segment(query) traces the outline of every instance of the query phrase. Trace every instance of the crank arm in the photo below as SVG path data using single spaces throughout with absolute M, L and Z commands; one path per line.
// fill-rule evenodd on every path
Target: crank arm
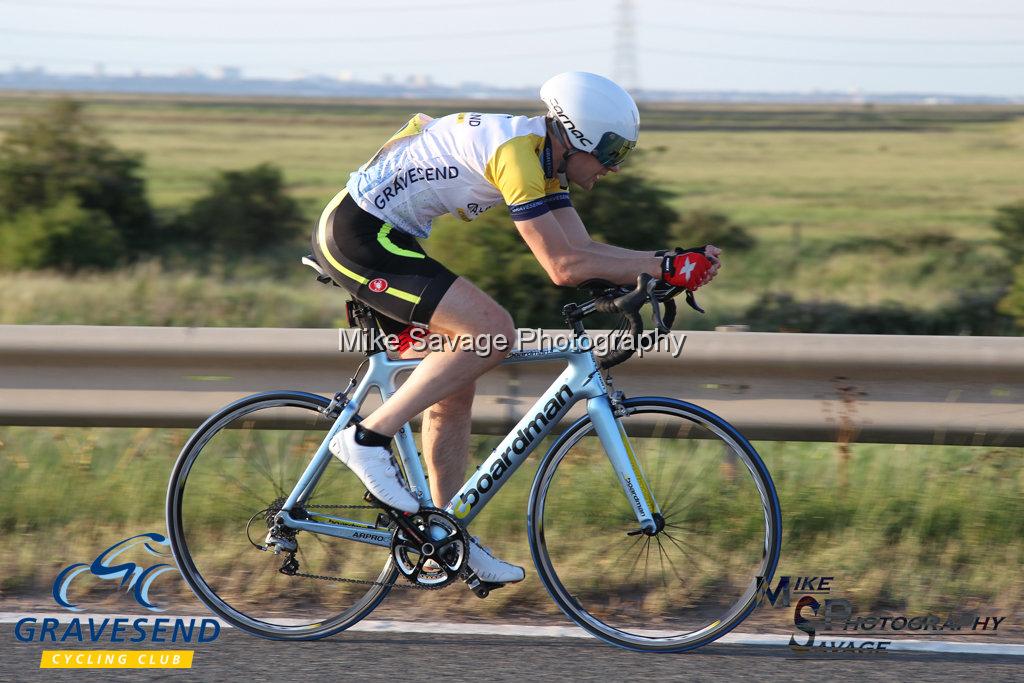
M 384 504 L 371 494 L 368 491 L 363 498 L 370 504 L 382 508 L 384 512 L 407 536 L 410 539 L 421 545 L 428 541 L 415 526 L 410 523 L 408 519 L 409 515 L 394 509 Z

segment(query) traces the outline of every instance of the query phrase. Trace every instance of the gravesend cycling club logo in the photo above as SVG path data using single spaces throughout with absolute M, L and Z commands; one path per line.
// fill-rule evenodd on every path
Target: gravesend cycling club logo
M 169 571 L 176 571 L 176 567 L 165 562 L 144 566 L 135 562 L 119 560 L 121 556 L 135 548 L 141 547 L 149 555 L 159 558 L 170 558 L 170 544 L 165 536 L 155 533 L 145 533 L 120 541 L 103 551 L 90 563 L 75 563 L 62 570 L 54 581 L 52 595 L 56 603 L 69 611 L 83 611 L 70 601 L 67 593 L 73 581 L 80 575 L 86 572 L 99 579 L 118 582 L 118 587 L 130 591 L 136 602 L 147 609 L 158 612 L 163 610 L 152 603 L 149 598 L 150 587 L 156 578 Z
M 107 587 L 131 596 L 136 603 L 152 612 L 165 611 L 149 596 L 154 583 L 160 577 L 179 570 L 173 563 L 168 539 L 160 533 L 142 533 L 117 542 L 102 551 L 89 563 L 79 562 L 66 566 L 57 574 L 50 592 L 56 603 L 69 612 L 83 612 L 72 596 L 75 591 L 84 593 L 86 588 Z M 16 640 L 23 643 L 133 643 L 210 643 L 220 636 L 220 623 L 213 618 L 115 617 L 100 615 L 68 618 L 25 616 L 16 622 L 14 632 Z M 40 668 L 191 668 L 193 650 L 123 650 L 105 649 L 99 650 L 43 649 Z M 91 578 L 93 586 L 86 585 Z

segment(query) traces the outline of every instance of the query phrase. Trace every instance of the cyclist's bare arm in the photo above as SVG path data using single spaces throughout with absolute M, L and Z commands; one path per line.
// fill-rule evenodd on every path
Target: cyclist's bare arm
M 588 244 L 590 249 L 603 257 L 607 257 L 615 254 L 626 255 L 633 255 L 646 252 L 640 252 L 598 242 L 593 241 L 576 210 L 570 206 L 565 208 L 555 209 L 552 213 L 562 226 L 571 242 L 578 244 Z M 707 245 L 705 253 L 715 263 L 702 284 L 709 282 L 716 276 L 721 266 L 718 260 L 721 254 L 721 249 L 713 245 Z M 660 275 L 660 272 L 651 274 Z M 654 252 L 649 253 L 654 257 Z
M 613 256 L 635 256 L 639 254 L 646 254 L 655 258 L 655 251 L 641 252 L 595 241 L 591 237 L 575 208 L 566 207 L 557 209 L 551 212 L 559 222 L 570 241 L 575 244 L 586 245 L 588 249 L 604 257 Z
M 554 284 L 566 286 L 576 285 L 591 279 L 602 279 L 617 283 L 628 283 L 635 280 L 638 274 L 644 272 L 656 277 L 661 275 L 661 259 L 652 252 L 641 252 L 593 242 L 574 209 L 568 207 L 555 210 L 534 218 L 519 221 L 515 221 L 517 229 Z

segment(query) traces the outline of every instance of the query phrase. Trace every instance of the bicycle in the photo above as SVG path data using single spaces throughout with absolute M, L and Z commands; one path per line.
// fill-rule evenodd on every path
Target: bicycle
M 505 364 L 563 360 L 565 369 L 444 507 L 435 507 L 409 424 L 395 435 L 398 465 L 422 506 L 417 514 L 402 513 L 382 506 L 327 449 L 333 435 L 352 422 L 372 389 L 386 399 L 394 391 L 396 376 L 415 367 L 419 360 L 398 360 L 371 348 L 345 390 L 331 398 L 300 391 L 273 391 L 242 398 L 207 419 L 185 444 L 172 471 L 167 498 L 167 520 L 172 552 L 189 587 L 208 608 L 234 626 L 258 636 L 282 640 L 312 640 L 342 632 L 370 614 L 394 588 L 440 589 L 462 579 L 481 598 L 501 586 L 483 583 L 468 569 L 468 526 L 577 402 L 585 401 L 586 412 L 560 433 L 540 461 L 530 493 L 527 518 L 528 540 L 537 574 L 556 604 L 576 624 L 608 643 L 639 651 L 681 652 L 708 644 L 733 629 L 755 608 L 779 561 L 782 511 L 769 471 L 748 441 L 723 419 L 695 405 L 667 397 L 626 398 L 604 373 L 633 354 L 627 347 L 598 357 L 581 321 L 596 311 L 623 315 L 622 333 L 634 339 L 644 331 L 639 309 L 649 303 L 657 329 L 667 332 L 675 316 L 674 302 L 645 274 L 635 288 L 598 285 L 587 302 L 565 306 L 564 315 L 575 336 L 560 348 L 512 352 Z M 350 300 L 350 322 L 370 334 L 377 329 L 369 308 Z M 329 585 L 336 591 L 325 597 L 317 588 Z M 331 280 L 310 260 L 324 283 Z

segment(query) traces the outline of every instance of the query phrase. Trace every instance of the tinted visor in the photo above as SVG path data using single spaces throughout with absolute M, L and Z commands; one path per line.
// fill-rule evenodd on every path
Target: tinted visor
M 610 167 L 619 165 L 636 145 L 636 141 L 627 139 L 613 132 L 606 132 L 601 139 L 592 152 L 603 165 Z

